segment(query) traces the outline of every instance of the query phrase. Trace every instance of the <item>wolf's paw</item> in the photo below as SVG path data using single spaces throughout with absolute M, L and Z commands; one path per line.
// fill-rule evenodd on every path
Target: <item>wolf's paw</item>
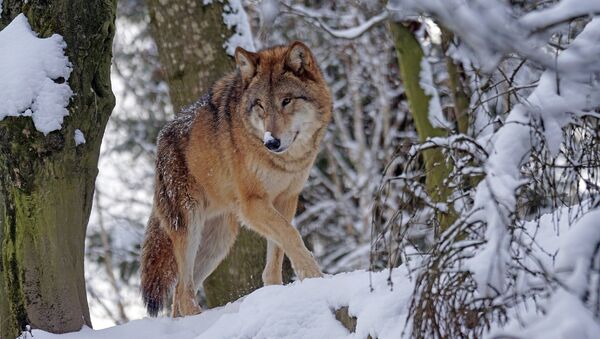
M 316 263 L 312 264 L 303 266 L 296 269 L 295 270 L 298 277 L 302 280 L 308 278 L 324 277 L 323 276 L 323 274 L 320 269 Z
M 177 291 L 173 301 L 172 314 L 173 318 L 200 314 L 202 311 L 195 298 L 195 295 L 191 294 L 191 292 L 186 296 L 179 294 L 178 295 Z
M 279 274 L 275 273 L 265 270 L 262 275 L 263 284 L 264 286 L 273 285 L 282 285 L 283 283 L 282 279 L 282 275 L 280 272 Z
M 188 316 L 200 314 L 202 310 L 199 305 L 195 302 L 193 303 L 188 303 L 185 305 L 180 305 L 180 315 L 183 316 Z

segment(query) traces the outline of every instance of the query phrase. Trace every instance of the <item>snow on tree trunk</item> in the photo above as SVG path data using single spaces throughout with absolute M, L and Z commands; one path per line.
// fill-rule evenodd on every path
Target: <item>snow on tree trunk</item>
M 61 128 L 46 135 L 37 130 L 31 118 L 9 116 L 0 121 L 0 250 L 1 254 L 0 277 L 0 338 L 15 338 L 28 325 L 51 332 L 59 333 L 78 330 L 84 325 L 91 326 L 84 277 L 84 245 L 86 229 L 91 207 L 100 145 L 105 126 L 114 105 L 109 76 L 116 1 L 94 0 L 84 1 L 61 0 L 51 2 L 36 0 L 24 1 L 4 0 L 0 29 L 5 28 L 17 15 L 24 13 L 33 31 L 43 38 L 60 33 L 66 44 L 65 53 L 71 63 L 72 71 L 67 81 L 74 94 L 71 98 L 68 111 Z M 77 145 L 75 138 L 76 129 L 85 136 L 86 143 Z M 54 79 L 59 84 L 66 79 Z
M 241 22 L 235 25 L 236 33 L 232 29 L 235 14 L 243 14 L 238 2 L 234 1 L 215 2 L 204 5 L 202 1 L 194 0 L 179 0 L 167 2 L 156 0 L 148 0 L 147 4 L 150 12 L 152 33 L 158 47 L 161 63 L 165 69 L 170 90 L 170 96 L 175 112 L 197 100 L 212 83 L 234 69 L 233 59 L 227 54 L 226 47 L 228 42 L 242 44 L 239 38 L 245 36 L 238 30 L 245 24 Z M 261 276 L 266 256 L 266 240 L 251 231 L 241 228 L 236 242 L 226 259 L 204 283 L 204 287 L 209 307 L 215 307 L 237 299 L 262 286 Z
M 444 130 L 433 126 L 430 120 L 430 101 L 434 99 L 424 91 L 420 83 L 421 66 L 423 61 L 427 62 L 421 47 L 410 28 L 401 23 L 391 21 L 390 28 L 396 48 L 401 75 L 410 109 L 421 142 L 425 142 L 429 138 L 446 136 L 447 134 Z M 440 149 L 428 149 L 423 152 L 423 159 L 425 164 L 426 178 L 426 189 L 434 202 L 445 202 L 451 192 L 449 188 L 444 186 L 444 182 L 451 170 L 451 165 L 447 164 Z M 441 230 L 436 231 L 438 234 L 451 224 L 456 217 L 452 211 L 438 215 Z

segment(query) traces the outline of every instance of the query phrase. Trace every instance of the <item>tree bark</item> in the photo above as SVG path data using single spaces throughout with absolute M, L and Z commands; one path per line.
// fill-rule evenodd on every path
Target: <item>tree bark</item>
M 151 33 L 158 47 L 160 61 L 166 73 L 171 101 L 175 112 L 197 100 L 215 81 L 234 69 L 234 60 L 226 54 L 223 46 L 227 38 L 233 34 L 223 22 L 223 7 L 229 5 L 227 1 L 214 1 L 208 5 L 204 5 L 198 0 L 173 0 L 169 1 L 151 0 L 146 0 L 151 20 Z
M 171 99 L 175 112 L 197 100 L 212 83 L 234 69 L 233 57 L 228 56 L 223 46 L 227 38 L 234 33 L 223 24 L 223 8 L 229 5 L 227 1 L 220 2 L 214 1 L 208 6 L 197 0 L 172 0 L 166 4 L 159 0 L 147 0 L 151 21 L 152 34 L 157 44 L 161 62 L 167 75 Z M 215 271 L 204 283 L 208 306 L 213 307 L 223 305 L 253 291 L 262 286 L 261 276 L 266 257 L 266 241 L 254 232 L 242 228 L 234 245 L 228 256 Z
M 86 228 L 92 204 L 100 145 L 107 121 L 114 105 L 114 97 L 111 90 L 110 76 L 116 0 L 61 0 L 53 1 L 31 0 L 27 2 L 15 0 L 4 0 L 0 29 L 8 25 L 12 19 L 22 12 L 26 15 L 32 28 L 41 37 L 47 37 L 55 33 L 62 35 L 67 45 L 65 52 L 74 67 L 68 82 L 74 93 L 69 106 L 69 115 L 65 119 L 61 130 L 52 132 L 45 136 L 36 130 L 30 118 L 6 117 L 0 124 L 0 338 L 13 338 L 19 335 L 26 325 L 56 333 L 80 330 L 83 324 L 91 326 L 84 279 L 84 249 Z M 80 129 L 85 135 L 86 143 L 75 146 L 74 129 Z
M 463 83 L 465 75 L 463 65 L 455 62 L 449 55 L 445 55 L 446 67 L 450 84 L 450 89 L 452 93 L 454 108 L 455 120 L 456 120 L 459 133 L 467 134 L 470 122 L 468 111 L 469 103 L 469 96 L 467 93 L 467 88 Z M 442 47 L 445 53 L 447 53 L 454 37 L 452 32 L 443 27 L 442 28 Z
M 428 118 L 430 97 L 424 91 L 420 85 L 421 62 L 424 57 L 422 47 L 415 37 L 411 28 L 401 23 L 390 21 L 390 29 L 393 37 L 402 79 L 412 116 L 415 123 L 420 142 L 425 142 L 427 138 L 448 136 L 443 129 L 433 127 Z M 426 177 L 426 190 L 434 202 L 445 202 L 451 192 L 443 183 L 450 173 L 452 166 L 446 162 L 440 149 L 429 149 L 422 152 L 425 165 Z M 455 214 L 450 207 L 448 213 L 438 213 L 438 217 L 440 228 L 435 234 L 439 234 L 455 220 Z

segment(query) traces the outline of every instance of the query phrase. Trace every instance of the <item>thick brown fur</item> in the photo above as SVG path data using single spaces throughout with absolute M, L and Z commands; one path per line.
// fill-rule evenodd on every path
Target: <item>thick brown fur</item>
M 223 77 L 197 102 L 181 112 L 176 119 L 165 126 L 158 137 L 154 203 L 142 250 L 142 295 L 150 315 L 155 316 L 165 304 L 165 300 L 173 286 L 173 317 L 200 313 L 195 295 L 199 286 L 227 254 L 237 235 L 239 222 L 268 238 L 267 263 L 262 275 L 264 284 L 281 284 L 281 267 L 284 250 L 300 279 L 322 276 L 317 263 L 304 245 L 298 232 L 291 224 L 298 198 L 317 154 L 319 145 L 331 116 L 332 103 L 329 90 L 310 50 L 298 41 L 287 46 L 279 46 L 254 53 L 238 48 L 236 52 L 237 71 Z M 278 140 L 278 148 L 266 147 L 268 138 L 266 131 Z

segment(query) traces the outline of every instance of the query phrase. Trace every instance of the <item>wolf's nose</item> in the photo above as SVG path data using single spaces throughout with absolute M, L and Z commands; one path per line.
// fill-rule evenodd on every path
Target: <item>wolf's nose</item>
M 274 151 L 278 149 L 280 147 L 281 143 L 279 139 L 275 138 L 270 138 L 265 144 L 265 145 L 269 150 Z

